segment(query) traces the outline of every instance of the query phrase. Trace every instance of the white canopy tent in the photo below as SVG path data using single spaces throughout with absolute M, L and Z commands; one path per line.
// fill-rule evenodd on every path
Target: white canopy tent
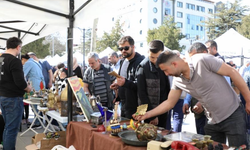
M 118 1 L 120 0 L 94 0 L 96 1 L 88 0 L 22 0 L 0 0 L 1 11 L 0 12 L 0 48 L 5 49 L 7 39 L 14 36 L 21 38 L 24 44 L 24 45 L 37 39 L 43 37 L 47 35 L 63 29 L 67 30 L 68 35 L 67 38 L 67 43 L 68 47 L 67 49 L 68 75 L 71 76 L 73 75 L 72 65 L 73 67 L 73 28 L 76 27 L 84 28 L 93 24 L 93 20 L 99 17 L 111 14 L 120 6 L 126 3 L 130 3 L 134 0 Z M 72 121 L 72 90 L 68 87 L 68 121 Z M 35 31 L 35 27 L 39 27 Z
M 242 66 L 243 60 L 240 60 L 240 58 L 246 58 L 250 57 L 250 40 L 247 38 L 243 36 L 233 29 L 232 28 L 214 40 L 217 42 L 218 50 L 219 54 L 225 57 L 226 58 L 239 58 L 241 64 Z

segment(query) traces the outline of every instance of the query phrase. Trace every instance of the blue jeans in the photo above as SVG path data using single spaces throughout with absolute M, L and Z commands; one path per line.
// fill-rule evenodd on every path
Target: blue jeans
M 246 131 L 247 133 L 246 126 L 246 113 L 243 107 L 244 106 L 239 106 L 233 114 L 223 121 L 217 124 L 209 124 L 209 123 L 205 125 L 205 132 L 207 135 L 211 135 L 211 139 L 218 142 L 222 143 L 226 143 L 226 137 L 228 137 L 228 142 L 230 147 L 234 146 L 238 147 L 244 144 L 247 145 L 247 140 Z
M 15 150 L 16 140 L 17 135 L 18 133 L 22 118 L 23 110 L 23 97 L 6 97 L 0 96 L 0 109 L 1 107 L 3 117 L 5 122 L 5 126 L 3 134 L 3 150 Z
M 171 129 L 171 120 L 172 110 L 173 110 L 173 131 L 176 132 L 181 132 L 182 128 L 183 119 L 183 115 L 184 117 L 182 109 L 184 100 L 183 99 L 179 99 L 175 106 L 174 107 L 174 108 L 170 110 L 168 114 L 166 129 L 169 130 Z

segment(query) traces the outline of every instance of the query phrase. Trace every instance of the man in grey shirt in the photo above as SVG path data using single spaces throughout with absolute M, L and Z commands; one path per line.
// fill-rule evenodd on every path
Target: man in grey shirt
M 160 69 L 164 71 L 166 75 L 170 75 L 175 76 L 172 87 L 167 100 L 153 110 L 149 111 L 143 116 L 135 116 L 133 117 L 139 120 L 143 120 L 163 113 L 174 107 L 180 96 L 182 91 L 183 90 L 195 97 L 203 106 L 209 119 L 208 123 L 205 127 L 205 133 L 212 136 L 212 140 L 222 143 L 226 143 L 226 137 L 228 138 L 229 146 L 240 146 L 244 144 L 247 145 L 246 136 L 246 123 L 245 112 L 243 108 L 240 104 L 239 98 L 223 76 L 229 76 L 239 89 L 246 100 L 246 112 L 250 115 L 250 93 L 246 84 L 237 71 L 233 68 L 225 64 L 222 60 L 218 59 L 211 55 L 207 54 L 196 54 L 196 48 L 189 52 L 192 56 L 188 62 L 186 62 L 180 58 L 174 53 L 170 51 L 165 51 L 161 53 L 157 60 L 157 63 Z M 206 49 L 205 45 L 201 43 L 199 44 Z

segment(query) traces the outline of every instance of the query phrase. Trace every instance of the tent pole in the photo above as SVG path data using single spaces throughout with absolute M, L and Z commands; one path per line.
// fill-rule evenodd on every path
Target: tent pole
M 241 66 L 243 66 L 244 62 L 244 61 L 243 48 L 241 50 Z
M 69 3 L 69 13 L 70 11 L 69 17 L 70 15 L 69 19 L 68 36 L 67 40 L 68 48 L 68 56 L 67 60 L 68 72 L 68 77 L 72 77 L 73 73 L 73 32 L 74 18 L 73 14 L 74 10 L 74 0 L 70 0 Z M 68 102 L 68 124 L 71 120 L 72 122 L 72 90 L 68 82 L 68 96 L 67 94 Z

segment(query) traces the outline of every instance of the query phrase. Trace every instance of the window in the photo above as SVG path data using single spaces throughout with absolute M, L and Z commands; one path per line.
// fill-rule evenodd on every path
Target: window
M 157 0 L 152 0 L 155 2 L 157 2 Z
M 191 30 L 194 30 L 194 25 L 192 25 L 191 28 Z
M 142 30 L 140 30 L 140 36 L 142 34 Z
M 158 11 L 156 7 L 154 7 L 153 10 L 154 13 L 158 13 L 156 12 Z
M 186 3 L 186 8 L 189 9 L 195 10 L 195 5 L 193 4 Z
M 183 13 L 181 12 L 177 12 L 177 17 L 179 18 L 183 18 Z
M 204 12 L 205 12 L 205 7 L 201 7 L 201 11 Z
M 182 2 L 178 2 L 177 0 L 177 7 L 182 8 L 183 8 L 183 3 Z
M 197 24 L 196 26 L 196 30 L 199 30 L 199 26 Z
M 194 10 L 195 10 L 195 5 L 191 4 L 191 9 Z
M 178 23 L 176 24 L 178 28 L 182 28 L 183 26 L 184 25 L 180 22 L 176 22 Z
M 114 17 L 113 16 L 112 21 L 114 21 Z
M 153 21 L 154 24 L 158 24 L 156 23 L 158 22 L 156 18 L 154 18 Z
M 140 19 L 139 23 L 141 24 L 142 23 L 142 19 Z
M 187 24 L 190 24 L 190 15 L 188 13 L 187 18 Z
M 143 47 L 143 43 L 140 43 L 140 47 Z
M 200 11 L 200 6 L 197 6 L 197 9 L 195 10 Z
M 190 34 L 186 34 L 186 39 L 189 39 L 190 38 Z
M 203 31 L 203 26 L 200 26 L 200 31 Z
M 140 8 L 140 13 L 142 13 L 142 8 Z
M 199 6 L 198 5 L 196 10 L 198 11 L 205 12 L 205 7 Z
M 213 13 L 213 9 L 208 8 L 208 13 L 212 14 Z

